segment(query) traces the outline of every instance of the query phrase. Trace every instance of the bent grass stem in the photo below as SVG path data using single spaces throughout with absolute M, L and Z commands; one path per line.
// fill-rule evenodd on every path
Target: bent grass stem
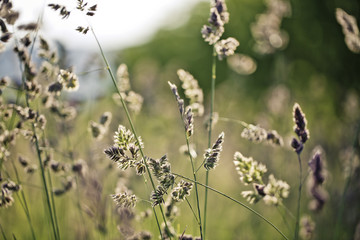
M 108 72 L 110 76 L 115 88 L 118 95 L 119 95 L 122 106 L 124 108 L 126 116 L 130 125 L 132 133 L 133 133 L 137 143 L 140 143 L 139 139 L 129 112 L 127 106 L 121 93 L 116 82 L 115 77 L 112 71 L 101 45 L 93 28 L 90 26 L 91 31 L 95 39 L 101 53 L 101 55 L 106 66 Z M 141 147 L 139 147 L 140 153 L 142 157 L 152 186 L 155 192 L 156 189 L 154 181 L 151 175 L 149 167 L 145 159 L 146 159 L 143 151 Z M 168 229 L 167 223 L 162 206 L 160 204 L 159 207 L 165 224 L 165 228 L 166 228 L 168 232 L 170 232 L 169 227 Z M 153 210 L 157 223 L 161 237 L 162 238 L 163 238 L 161 229 L 158 220 L 155 209 L 153 207 Z
M 201 218 L 201 214 L 199 202 L 199 197 L 197 185 L 197 181 L 196 174 L 194 166 L 193 159 L 191 154 L 189 154 L 190 159 L 192 168 L 193 176 L 195 185 L 196 199 L 198 213 L 199 221 L 199 227 L 201 239 L 203 239 L 203 234 Z M 190 153 L 190 147 L 189 140 L 187 136 L 186 131 L 185 132 L 186 143 L 188 148 L 188 152 Z
M 206 185 L 199 182 L 197 182 L 197 184 L 218 194 L 240 205 L 256 215 L 272 227 L 281 235 L 284 239 L 289 240 L 281 231 L 281 230 L 277 228 L 274 224 L 259 213 L 253 209 L 241 202 L 211 187 Z M 191 179 L 186 177 L 179 174 L 173 173 L 175 175 L 179 177 L 192 182 L 195 183 L 194 180 Z

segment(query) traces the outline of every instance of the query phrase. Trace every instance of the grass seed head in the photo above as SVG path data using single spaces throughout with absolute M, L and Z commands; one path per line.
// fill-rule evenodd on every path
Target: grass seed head
M 224 139 L 224 132 L 222 132 L 218 137 L 211 149 L 207 149 L 204 155 L 205 163 L 204 162 L 204 167 L 208 170 L 213 169 L 217 166 L 220 159 L 220 154 L 222 150 L 222 146 Z
M 137 199 L 135 195 L 133 194 L 131 194 L 131 195 L 126 192 L 124 193 L 119 193 L 111 195 L 111 196 L 118 207 L 129 208 L 134 208 L 136 205 Z
M 177 202 L 181 202 L 181 201 L 185 200 L 186 197 L 190 195 L 190 192 L 193 186 L 193 184 L 189 182 L 187 182 L 183 180 L 181 180 L 176 187 L 172 190 L 171 195 L 172 199 Z
M 234 54 L 236 49 L 240 44 L 235 38 L 229 37 L 229 38 L 222 40 L 218 41 L 215 45 L 215 49 L 217 53 L 219 60 L 222 60 Z
M 295 124 L 294 127 L 294 131 L 299 138 L 300 141 L 303 145 L 310 137 L 309 130 L 306 128 L 307 122 L 305 115 L 301 109 L 299 104 L 297 103 L 295 103 L 293 107 L 293 119 Z
M 266 166 L 256 161 L 251 157 L 247 157 L 243 156 L 240 152 L 235 152 L 234 157 L 234 162 L 236 169 L 236 170 L 240 176 L 240 181 L 242 182 L 246 185 L 254 183 L 262 183 L 262 177 L 267 170 Z

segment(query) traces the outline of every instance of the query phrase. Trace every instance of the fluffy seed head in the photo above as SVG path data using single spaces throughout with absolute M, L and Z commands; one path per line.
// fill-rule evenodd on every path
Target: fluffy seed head
M 178 107 L 181 115 L 185 114 L 184 113 L 184 100 L 180 98 L 176 85 L 171 83 L 172 82 L 168 82 L 169 85 L 175 97 L 178 104 Z
M 240 176 L 240 179 L 245 185 L 253 183 L 261 183 L 263 174 L 267 171 L 267 169 L 265 165 L 261 164 L 256 161 L 251 157 L 248 158 L 244 156 L 239 152 L 235 152 L 234 157 L 234 162 L 237 171 Z
M 191 107 L 193 112 L 194 116 L 202 116 L 204 112 L 203 99 L 203 92 L 201 88 L 200 88 L 197 80 L 188 72 L 180 68 L 177 72 L 179 78 L 182 82 L 182 87 L 184 90 L 185 95 L 190 101 L 190 105 L 187 107 Z
M 263 191 L 264 191 L 265 195 L 263 199 L 266 205 L 273 205 L 277 206 L 278 204 L 282 202 L 282 200 L 288 197 L 289 193 L 290 186 L 285 182 L 284 181 L 275 179 L 275 178 L 273 174 L 269 175 L 269 180 Z
M 124 193 L 119 193 L 111 195 L 111 196 L 118 207 L 129 208 L 133 208 L 136 206 L 136 202 L 137 200 L 135 195 L 133 194 L 131 194 L 131 195 L 126 192 Z
M 250 141 L 252 141 L 256 143 L 259 143 L 267 139 L 267 131 L 264 129 L 258 126 L 252 125 L 254 124 L 250 124 L 245 127 L 240 136 Z
M 73 91 L 77 91 L 79 87 L 79 82 L 78 78 L 74 73 L 61 69 L 57 79 L 59 83 L 61 83 L 63 86 L 64 90 L 71 92 Z
M 227 57 L 233 55 L 236 49 L 240 44 L 239 43 L 235 38 L 229 37 L 229 38 L 219 41 L 215 44 L 215 49 L 217 53 L 219 60 L 222 60 Z
M 190 192 L 193 186 L 193 184 L 189 182 L 187 182 L 183 180 L 181 180 L 176 187 L 172 190 L 171 195 L 172 199 L 177 202 L 183 201 L 186 197 L 190 195 Z
M 294 132 L 296 133 L 299 138 L 301 143 L 304 144 L 309 138 L 309 132 L 307 128 L 306 129 L 307 121 L 305 115 L 302 111 L 299 104 L 297 103 L 295 103 L 293 109 L 293 119 L 295 124 L 294 128 Z
M 306 240 L 310 240 L 314 237 L 313 236 L 315 228 L 315 223 L 311 218 L 309 215 L 304 215 L 306 216 L 302 216 L 300 220 L 300 226 L 299 235 L 300 235 L 302 239 Z
M 214 169 L 218 164 L 220 157 L 220 153 L 222 150 L 222 144 L 224 140 L 224 132 L 222 132 L 218 137 L 218 138 L 215 143 L 212 147 L 211 149 L 207 149 L 204 155 L 204 157 L 205 161 L 204 166 L 207 170 Z
M 344 34 L 345 38 L 345 42 L 350 51 L 354 52 L 355 53 L 360 53 L 360 41 L 359 30 L 355 17 L 352 16 L 348 14 L 343 10 L 337 7 L 336 12 L 336 18 L 338 22 L 342 27 L 342 30 Z
M 187 137 L 188 138 L 193 135 L 194 128 L 193 123 L 194 119 L 193 118 L 192 108 L 190 107 L 188 107 L 186 111 L 184 120 L 185 128 L 186 133 Z

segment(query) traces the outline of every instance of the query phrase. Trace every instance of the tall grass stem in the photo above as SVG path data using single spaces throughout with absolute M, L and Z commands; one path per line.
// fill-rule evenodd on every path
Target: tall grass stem
M 116 90 L 120 98 L 121 103 L 124 109 L 131 128 L 132 133 L 133 133 L 137 143 L 140 143 L 139 139 L 137 134 L 133 123 L 129 112 L 127 106 L 119 89 L 114 75 L 100 43 L 94 30 L 91 26 L 90 28 L 92 33 L 95 39 L 101 53 L 101 55 L 106 66 L 109 74 Z M 140 152 L 142 157 L 151 183 L 154 190 L 156 189 L 153 178 L 152 178 L 149 167 L 145 159 L 146 159 L 145 156 L 141 147 L 139 147 Z M 170 232 L 167 223 L 162 206 L 160 204 L 159 206 L 167 231 Z M 156 217 L 157 225 L 160 226 L 160 225 L 156 216 L 156 211 L 154 210 L 155 217 Z M 162 232 L 160 227 L 159 230 L 161 236 Z
M 201 215 L 199 200 L 199 195 L 197 185 L 197 179 L 194 164 L 193 159 L 191 153 L 190 155 L 189 153 L 193 175 L 195 187 L 196 199 L 198 213 L 199 221 L 199 227 L 201 239 L 204 239 L 203 234 L 202 226 Z M 186 145 L 187 143 L 188 152 L 190 153 L 190 146 L 188 137 L 186 132 L 185 130 Z
M 302 164 L 300 156 L 300 153 L 298 153 L 297 156 L 298 156 L 299 168 L 299 180 L 298 197 L 297 205 L 296 222 L 294 235 L 294 239 L 297 240 L 299 239 L 299 235 L 300 217 L 300 209 L 301 201 L 302 183 L 303 185 L 302 178 Z
M 209 126 L 208 135 L 208 148 L 211 148 L 212 128 L 213 120 L 214 105 L 215 97 L 215 92 L 216 72 L 216 58 L 217 54 L 215 48 L 213 46 L 212 63 L 211 84 L 211 89 L 210 110 Z M 204 210 L 204 239 L 206 235 L 207 212 L 208 192 L 208 188 L 205 188 Z M 208 187 L 209 179 L 209 170 L 207 170 L 206 173 L 205 185 L 207 185 Z
M 45 193 L 47 209 L 51 220 L 51 224 L 55 240 L 59 240 L 60 238 L 57 231 L 58 227 L 54 218 L 53 211 L 54 206 L 51 203 L 50 195 L 49 194 L 49 190 L 45 174 L 45 170 L 43 164 L 39 142 L 36 132 L 36 129 L 34 123 L 31 123 L 32 131 L 34 135 L 35 146 L 39 163 L 41 175 L 41 178 L 43 185 Z M 24 73 L 24 70 L 20 58 L 20 70 L 22 74 L 22 84 L 25 85 L 25 81 L 26 81 Z M 25 102 L 27 107 L 30 108 L 30 106 L 28 94 L 25 94 Z
M 52 191 L 53 187 L 51 177 L 50 171 L 51 170 L 47 169 L 47 172 L 49 184 L 51 190 L 50 195 L 53 207 L 52 210 L 53 208 L 53 212 L 55 223 L 56 229 L 59 240 L 60 238 L 60 232 L 57 218 L 57 214 L 55 205 L 54 192 Z
M 31 218 L 29 209 L 25 195 L 23 190 L 21 190 L 21 194 L 18 195 L 19 199 L 21 199 L 20 201 L 22 207 L 25 213 L 30 229 L 32 237 L 33 240 L 36 240 L 36 238 Z M 20 184 L 20 178 L 16 167 L 14 163 L 14 161 L 11 161 L 15 174 L 18 184 Z M 21 198 L 20 197 L 21 195 Z

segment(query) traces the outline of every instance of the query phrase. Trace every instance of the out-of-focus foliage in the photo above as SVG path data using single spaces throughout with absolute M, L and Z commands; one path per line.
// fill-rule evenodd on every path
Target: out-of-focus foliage
M 355 126 L 360 116 L 359 100 L 360 88 L 360 56 L 350 51 L 345 44 L 341 26 L 336 22 L 335 9 L 340 7 L 360 21 L 360 4 L 356 1 L 313 1 L 309 0 L 299 1 L 291 1 L 291 17 L 283 17 L 281 28 L 288 33 L 289 43 L 285 48 L 272 54 L 262 55 L 254 51 L 255 41 L 251 34 L 251 24 L 255 22 L 257 15 L 266 11 L 265 3 L 260 0 L 228 0 L 227 3 L 230 14 L 230 23 L 226 25 L 224 37 L 233 36 L 241 42 L 236 52 L 250 56 L 256 61 L 257 69 L 253 74 L 247 76 L 238 74 L 229 68 L 224 60 L 217 63 L 217 75 L 216 111 L 223 117 L 237 118 L 245 121 L 259 123 L 263 126 L 278 130 L 282 134 L 288 135 L 292 129 L 289 113 L 294 102 L 299 102 L 306 110 L 311 134 L 311 138 L 306 148 L 310 159 L 309 151 L 316 145 L 321 145 L 326 153 L 330 175 L 328 184 L 335 188 L 330 193 L 329 203 L 317 224 L 318 232 L 317 239 L 328 239 L 332 235 L 325 228 L 335 224 L 336 213 L 332 211 L 338 207 L 344 184 L 344 179 L 342 174 L 344 157 L 347 148 L 353 145 Z M 129 68 L 143 72 L 144 77 L 147 71 L 154 74 L 148 80 L 144 78 L 137 83 L 140 89 L 142 84 L 162 89 L 165 81 L 176 82 L 176 69 L 183 68 L 191 73 L 198 79 L 200 86 L 204 89 L 205 99 L 209 100 L 211 73 L 211 60 L 212 48 L 201 39 L 200 27 L 207 20 L 209 3 L 201 3 L 191 14 L 187 23 L 179 28 L 160 30 L 149 43 L 120 52 L 117 61 L 129 63 Z M 346 199 L 352 203 L 345 211 L 348 217 L 344 218 L 342 227 L 347 234 L 342 236 L 351 238 L 356 223 L 359 219 L 359 203 L 352 202 L 360 197 L 356 192 L 347 193 Z M 264 151 L 258 151 L 241 142 L 239 146 L 266 161 L 288 161 L 287 165 L 280 168 L 286 176 L 294 175 L 296 170 L 287 170 L 296 164 L 296 160 L 287 158 L 292 155 L 275 158 L 264 155 Z M 157 71 L 148 71 L 149 65 L 156 66 Z M 278 164 L 272 162 L 273 168 L 279 168 Z M 217 129 L 224 127 L 224 123 L 220 123 Z M 289 142 L 285 140 L 285 145 L 289 146 Z M 296 193 L 289 194 L 294 198 Z M 360 187 L 354 185 L 356 190 Z
M 360 55 L 351 52 L 346 46 L 341 26 L 336 22 L 335 10 L 340 7 L 360 21 L 360 2 L 334 0 L 326 1 L 290 1 L 292 15 L 283 17 L 280 28 L 288 35 L 288 45 L 271 54 L 261 55 L 254 50 L 255 41 L 251 33 L 251 26 L 256 20 L 258 15 L 266 12 L 266 4 L 261 0 L 227 0 L 227 6 L 231 16 L 223 38 L 234 37 L 241 43 L 235 52 L 255 59 L 246 75 L 241 75 L 229 67 L 226 59 L 217 62 L 217 78 L 215 105 L 218 121 L 213 130 L 213 139 L 223 131 L 225 136 L 220 160 L 216 159 L 216 169 L 211 171 L 210 186 L 220 190 L 241 201 L 246 202 L 241 193 L 250 188 L 242 184 L 233 163 L 234 153 L 238 151 L 267 166 L 266 178 L 285 180 L 290 186 L 281 202 L 294 214 L 296 210 L 298 175 L 298 164 L 296 154 L 290 146 L 290 141 L 295 135 L 293 129 L 292 108 L 295 102 L 299 103 L 306 116 L 310 137 L 307 141 L 302 152 L 302 159 L 305 170 L 315 148 L 321 146 L 327 172 L 323 186 L 329 196 L 322 210 L 314 213 L 308 207 L 311 202 L 310 193 L 305 190 L 302 198 L 301 213 L 306 216 L 302 222 L 315 232 L 313 239 L 332 239 L 334 231 L 328 226 L 335 226 L 342 193 L 346 184 L 345 178 L 351 170 L 355 170 L 347 192 L 344 197 L 345 209 L 339 225 L 341 239 L 352 239 L 357 225 L 360 220 L 359 168 L 350 169 L 346 163 L 354 151 L 356 157 L 360 151 L 356 127 L 360 118 Z M 109 91 L 87 102 L 82 99 L 70 100 L 79 112 L 78 117 L 67 122 L 60 122 L 49 113 L 46 134 L 56 159 L 65 163 L 78 175 L 74 190 L 57 197 L 55 201 L 59 216 L 59 224 L 63 239 L 116 239 L 128 236 L 135 231 L 150 230 L 156 234 L 157 227 L 153 216 L 148 219 L 149 197 L 142 178 L 127 172 L 120 172 L 103 152 L 107 147 L 107 154 L 116 156 L 122 153 L 112 146 L 112 135 L 120 124 L 128 126 L 123 108 L 115 103 L 112 94 L 113 90 L 109 87 Z M 137 131 L 144 143 L 144 150 L 147 156 L 157 159 L 166 154 L 174 172 L 191 176 L 190 162 L 178 149 L 184 144 L 183 131 L 176 101 L 168 85 L 168 80 L 180 87 L 177 71 L 183 69 L 193 75 L 204 92 L 204 116 L 195 119 L 192 123 L 193 131 L 190 155 L 195 159 L 195 164 L 201 166 L 207 143 L 206 119 L 209 112 L 212 53 L 212 47 L 202 39 L 200 31 L 208 19 L 209 4 L 203 1 L 190 13 L 188 22 L 184 25 L 161 30 L 146 44 L 117 52 L 113 67 L 125 63 L 128 67 L 125 76 L 131 80 L 131 90 L 143 96 L 143 101 L 126 91 L 127 96 L 144 104 L 133 116 Z M 209 198 L 207 239 L 280 239 L 279 235 L 255 215 L 217 195 L 210 193 Z M 37 235 L 44 239 L 49 237 L 49 229 L 40 228 L 46 221 L 42 218 L 43 206 L 36 206 L 41 191 L 39 174 L 29 175 L 21 173 L 21 179 L 26 183 L 22 187 L 29 201 L 35 227 L 40 229 Z M 19 239 L 28 239 L 29 233 L 13 222 L 27 223 L 16 194 L 16 198 L 12 207 L 1 211 L 0 222 L 7 236 L 14 232 Z M 294 219 L 284 209 L 266 205 L 260 200 L 253 208 L 268 218 L 291 238 L 293 234 Z M 242 138 L 244 126 L 235 122 L 240 120 L 246 122 L 255 129 L 273 129 L 284 138 L 275 146 L 263 142 L 258 144 Z M 180 215 L 173 223 L 177 231 L 196 235 L 199 231 L 190 208 L 183 203 Z M 19 152 L 36 160 L 34 149 L 22 138 L 12 150 L 12 154 Z M 135 212 L 117 208 L 110 204 L 115 187 L 119 192 L 130 190 L 124 195 L 113 195 L 120 205 L 135 205 L 135 199 L 130 191 L 137 193 Z M 97 75 L 92 77 L 107 86 L 106 77 Z M 205 174 L 202 167 L 198 174 L 199 181 L 203 182 Z M 60 187 L 62 183 L 55 174 L 53 184 Z M 87 84 L 79 74 L 80 89 Z M 65 58 L 59 58 L 59 65 L 66 65 Z M 110 123 L 104 123 L 104 117 L 112 119 Z M 190 203 L 195 206 L 194 198 L 190 197 Z M 180 97 L 184 97 L 184 92 L 179 90 Z M 203 188 L 199 196 L 203 199 Z M 10 175 L 14 175 L 14 170 L 10 170 Z

